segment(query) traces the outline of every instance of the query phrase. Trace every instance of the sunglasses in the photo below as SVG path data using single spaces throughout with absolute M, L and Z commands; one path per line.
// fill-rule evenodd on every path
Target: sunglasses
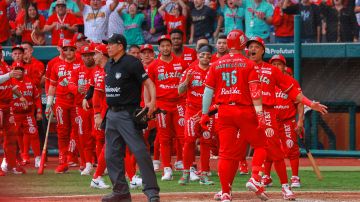
M 64 48 L 63 51 L 75 51 L 75 49 L 71 48 Z

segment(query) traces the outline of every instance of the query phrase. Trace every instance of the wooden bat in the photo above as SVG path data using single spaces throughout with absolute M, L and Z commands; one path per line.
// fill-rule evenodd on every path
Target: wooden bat
M 46 133 L 45 139 L 42 152 L 40 164 L 38 171 L 38 175 L 42 175 L 44 171 L 44 167 L 46 158 L 47 148 L 48 138 L 50 126 L 53 115 L 53 111 L 51 110 L 49 117 L 48 122 Z
M 323 177 L 315 160 L 307 145 L 306 146 L 305 142 L 303 138 L 300 138 L 301 141 L 305 148 L 307 156 L 308 157 L 310 161 L 314 171 L 316 175 L 318 180 L 320 181 L 324 178 Z

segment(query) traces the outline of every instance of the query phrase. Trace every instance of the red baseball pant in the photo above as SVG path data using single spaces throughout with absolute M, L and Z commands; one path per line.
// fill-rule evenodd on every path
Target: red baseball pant
M 15 128 L 15 124 L 14 117 L 11 113 L 10 110 L 10 104 L 8 105 L 0 103 L 0 128 L 3 132 L 2 133 L 4 136 L 4 144 L 3 142 L 4 151 L 6 159 L 8 165 L 8 169 L 10 169 L 16 167 L 16 160 L 17 142 L 17 138 L 15 133 L 13 129 L 12 131 L 11 128 Z

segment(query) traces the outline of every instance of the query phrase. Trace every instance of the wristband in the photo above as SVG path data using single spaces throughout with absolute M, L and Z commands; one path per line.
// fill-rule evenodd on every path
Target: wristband
M 46 105 L 51 106 L 53 104 L 54 96 L 50 95 L 47 97 L 47 101 Z
M 311 107 L 311 106 L 313 102 L 306 97 L 304 95 L 301 100 L 301 103 L 310 107 Z
M 262 105 L 256 105 L 254 106 L 256 113 L 262 113 L 263 111 L 263 109 Z

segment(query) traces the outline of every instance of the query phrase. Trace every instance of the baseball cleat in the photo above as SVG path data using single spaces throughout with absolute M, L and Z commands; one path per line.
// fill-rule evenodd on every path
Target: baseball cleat
M 222 192 L 223 191 L 221 191 L 217 192 L 214 196 L 214 200 L 216 201 L 220 201 L 221 200 Z
M 198 175 L 197 176 L 195 167 L 190 167 L 190 181 L 198 181 L 200 179 Z
M 82 176 L 86 175 L 90 175 L 93 169 L 93 168 L 91 163 L 86 163 L 86 167 L 85 168 L 81 173 Z
M 174 164 L 174 169 L 177 171 L 182 171 L 184 168 L 183 162 L 181 161 L 176 161 Z
M 136 189 L 142 187 L 142 178 L 136 175 L 135 174 L 132 178 L 132 180 L 130 182 L 130 189 Z
M 297 176 L 292 176 L 291 179 L 291 188 L 300 188 L 301 186 L 300 178 Z
M 12 173 L 18 175 L 22 174 L 26 174 L 25 168 L 24 170 L 22 167 L 18 166 L 14 168 L 12 168 Z
M 164 171 L 163 175 L 161 179 L 163 181 L 169 181 L 173 179 L 172 173 L 173 174 L 171 167 L 164 167 Z
M 282 189 L 283 199 L 286 200 L 296 200 L 295 194 L 293 192 L 288 184 L 284 184 L 283 186 L 282 184 Z
M 160 171 L 160 160 L 153 160 L 153 163 L 154 171 Z
M 99 175 L 96 179 L 92 179 L 90 186 L 92 188 L 102 189 L 106 189 L 110 188 L 110 185 L 105 184 L 105 183 L 102 177 L 100 176 Z
M 35 157 L 35 162 L 34 166 L 35 168 L 39 168 L 40 166 L 41 161 L 41 157 L 40 156 L 36 156 L 38 157 Z
M 55 173 L 58 174 L 62 174 L 67 172 L 68 168 L 68 164 L 64 163 L 66 164 L 62 164 L 58 165 L 56 169 L 55 168 Z
M 190 181 L 190 171 L 188 170 L 183 170 L 183 172 L 182 177 L 178 180 L 178 184 L 181 185 L 185 185 L 189 183 Z
M 254 192 L 258 198 L 264 201 L 268 200 L 269 198 L 265 192 L 265 189 L 261 183 L 262 182 L 257 181 L 253 178 L 250 178 L 248 182 L 246 184 L 246 188 L 250 191 Z
M 221 202 L 231 202 L 232 200 L 232 199 L 231 195 L 227 193 L 223 193 L 221 196 Z
M 1 170 L 5 172 L 8 172 L 8 165 L 6 161 L 6 158 L 3 158 L 1 165 Z
M 262 177 L 261 183 L 262 181 L 262 184 L 266 187 L 271 187 L 272 185 L 272 180 L 271 176 L 265 175 Z
M 209 178 L 205 172 L 204 175 L 203 173 L 200 177 L 200 180 L 199 181 L 200 185 L 214 185 L 214 182 L 211 180 Z

